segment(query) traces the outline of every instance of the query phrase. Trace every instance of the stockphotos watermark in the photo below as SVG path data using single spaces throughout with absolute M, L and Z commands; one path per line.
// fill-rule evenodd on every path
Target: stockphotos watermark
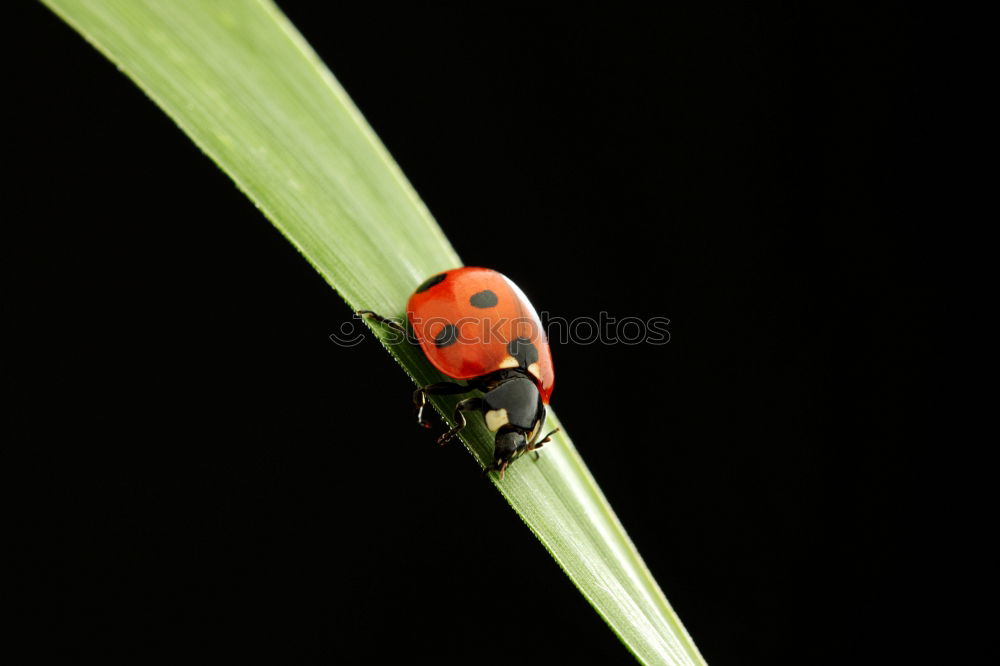
M 453 321 L 442 318 L 431 318 L 424 320 L 412 317 L 409 327 L 405 318 L 391 318 L 395 325 L 375 324 L 384 330 L 383 343 L 397 344 L 406 340 L 415 344 L 419 337 L 448 344 L 488 344 L 498 342 L 505 344 L 516 338 L 534 339 L 540 325 L 550 343 L 558 345 L 572 344 L 577 345 L 664 345 L 670 341 L 669 319 L 665 317 L 653 317 L 646 319 L 633 316 L 617 318 L 604 311 L 599 312 L 596 317 L 584 316 L 570 319 L 549 315 L 544 310 L 541 314 L 541 323 L 532 318 L 510 319 L 506 318 L 466 317 Z M 360 320 L 363 316 L 357 315 L 341 324 L 338 331 L 329 335 L 330 340 L 342 347 L 353 347 L 363 342 L 368 329 Z

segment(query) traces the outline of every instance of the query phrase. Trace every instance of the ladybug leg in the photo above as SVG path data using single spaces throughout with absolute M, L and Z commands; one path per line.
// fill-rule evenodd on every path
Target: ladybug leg
M 427 395 L 454 395 L 471 392 L 474 388 L 452 382 L 438 382 L 421 387 L 415 390 L 413 394 L 413 401 L 416 412 L 418 424 L 425 428 L 429 428 L 431 424 L 423 418 L 423 414 L 427 401 Z
M 541 455 L 536 450 L 540 448 L 547 442 L 551 441 L 551 436 L 559 432 L 561 428 L 556 428 L 544 436 L 541 440 L 536 443 L 531 444 L 527 450 L 534 453 L 533 460 L 537 461 Z
M 458 403 L 455 408 L 454 415 L 456 426 L 447 431 L 438 438 L 438 444 L 443 445 L 451 439 L 466 426 L 467 422 L 463 412 L 468 411 L 482 410 L 485 403 L 482 398 L 475 397 L 469 398 Z
M 494 471 L 499 471 L 500 480 L 504 480 L 504 474 L 506 469 L 509 465 L 511 461 L 504 461 L 498 465 L 496 463 L 492 463 L 484 468 L 481 475 L 484 478 L 488 477 L 489 472 Z

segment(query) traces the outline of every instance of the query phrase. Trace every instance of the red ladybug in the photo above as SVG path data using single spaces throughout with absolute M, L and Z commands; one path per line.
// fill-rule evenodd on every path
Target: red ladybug
M 549 346 L 536 311 L 520 289 L 502 274 L 486 268 L 463 267 L 436 274 L 419 285 L 407 303 L 408 318 L 416 341 L 432 364 L 443 374 L 468 383 L 440 382 L 418 388 L 413 395 L 418 421 L 423 427 L 430 427 L 423 417 L 427 395 L 455 395 L 479 390 L 483 396 L 467 398 L 458 403 L 453 414 L 457 425 L 438 438 L 439 445 L 446 443 L 466 425 L 465 411 L 481 411 L 488 429 L 495 433 L 494 462 L 485 469 L 499 471 L 501 480 L 511 461 L 542 446 L 555 431 L 540 436 L 554 382 L 554 372 Z M 399 323 L 368 310 L 358 312 L 408 335 Z

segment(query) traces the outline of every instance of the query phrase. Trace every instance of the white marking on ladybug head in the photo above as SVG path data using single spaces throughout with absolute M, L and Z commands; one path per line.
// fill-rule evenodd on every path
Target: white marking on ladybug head
M 497 431 L 499 428 L 509 423 L 509 419 L 507 411 L 504 407 L 500 409 L 487 411 L 485 414 L 485 419 L 488 429 L 493 432 Z
M 541 380 L 541 374 L 540 367 L 537 361 L 528 366 L 528 371 L 538 379 Z
M 499 368 L 514 368 L 519 367 L 519 363 L 517 359 L 509 355 L 499 364 Z

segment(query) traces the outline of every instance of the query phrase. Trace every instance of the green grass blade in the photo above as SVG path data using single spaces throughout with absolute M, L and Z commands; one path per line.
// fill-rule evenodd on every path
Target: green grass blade
M 129 76 L 211 157 L 351 306 L 400 316 L 411 291 L 424 277 L 462 263 L 421 201 L 335 79 L 276 7 L 264 1 L 154 0 L 43 0 Z M 701 658 L 563 429 L 545 449 L 541 463 L 516 463 L 498 488 L 590 602 L 640 661 L 652 664 L 704 664 Z M 389 349 L 416 382 L 425 383 L 441 379 L 417 351 L 402 345 Z M 480 463 L 489 460 L 493 438 L 477 422 L 463 440 Z M 455 399 L 434 400 L 437 408 L 449 407 Z

